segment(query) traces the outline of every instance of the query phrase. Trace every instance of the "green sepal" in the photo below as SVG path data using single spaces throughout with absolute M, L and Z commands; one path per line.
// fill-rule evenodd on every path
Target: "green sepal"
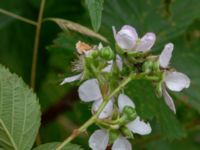
M 125 128 L 124 126 L 120 129 L 122 133 L 126 138 L 130 139 L 134 139 L 134 136 L 131 130 L 129 130 L 126 126 Z

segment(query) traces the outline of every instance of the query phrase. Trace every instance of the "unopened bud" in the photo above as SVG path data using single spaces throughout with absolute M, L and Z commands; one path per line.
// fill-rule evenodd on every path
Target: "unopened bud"
M 109 137 L 110 143 L 112 143 L 118 138 L 120 134 L 118 130 L 110 130 L 109 133 Z
M 126 115 L 128 120 L 131 121 L 135 119 L 137 114 L 136 113 L 135 108 L 134 108 L 130 106 L 125 106 L 123 110 L 123 114 Z
M 107 60 L 110 60 L 114 59 L 114 54 L 113 50 L 109 47 L 103 47 L 100 51 L 102 57 Z
M 142 70 L 146 73 L 150 73 L 152 71 L 153 63 L 152 61 L 148 61 L 144 62 L 144 63 L 142 67 Z

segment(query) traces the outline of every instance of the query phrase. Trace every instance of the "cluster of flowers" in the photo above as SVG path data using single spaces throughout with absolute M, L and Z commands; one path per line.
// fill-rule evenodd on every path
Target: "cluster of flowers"
M 149 53 L 156 40 L 155 34 L 150 32 L 145 34 L 142 38 L 139 38 L 135 29 L 128 25 L 124 25 L 118 33 L 113 26 L 113 31 L 116 44 L 116 53 L 109 47 L 103 47 L 101 43 L 97 46 L 91 46 L 82 42 L 78 42 L 76 45 L 77 52 L 79 53 L 79 59 L 75 65 L 75 70 L 80 72 L 79 74 L 74 76 L 65 78 L 61 84 L 63 84 L 79 80 L 86 80 L 79 87 L 78 91 L 80 99 L 84 102 L 93 102 L 91 111 L 95 116 L 102 104 L 111 92 L 120 87 L 120 82 L 130 74 L 133 74 L 131 80 L 137 79 L 139 74 L 140 78 L 153 81 L 159 96 L 163 95 L 165 101 L 168 107 L 175 113 L 176 109 L 173 101 L 166 89 L 178 92 L 190 86 L 190 79 L 184 74 L 176 71 L 168 66 L 169 65 L 174 45 L 171 43 L 166 44 L 162 52 L 159 56 L 154 56 Z M 111 97 L 110 96 L 105 106 L 98 116 L 96 124 L 101 128 L 92 134 L 89 140 L 89 146 L 94 150 L 105 150 L 108 144 L 112 144 L 112 150 L 131 150 L 132 148 L 130 142 L 126 139 L 133 138 L 133 133 L 144 135 L 148 134 L 152 131 L 150 124 L 142 121 L 135 111 L 135 104 L 128 96 L 123 93 L 123 85 L 121 90 Z M 117 80 L 119 81 L 112 81 Z

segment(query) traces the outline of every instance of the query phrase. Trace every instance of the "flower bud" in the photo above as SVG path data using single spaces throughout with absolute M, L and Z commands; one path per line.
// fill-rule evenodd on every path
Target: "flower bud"
M 91 53 L 91 57 L 94 58 L 95 58 L 99 55 L 99 51 L 97 50 L 93 50 Z
M 157 72 L 161 71 L 160 70 L 160 67 L 159 62 L 154 62 L 152 66 L 154 71 Z
M 152 71 L 153 63 L 152 61 L 148 61 L 144 62 L 144 63 L 142 67 L 142 70 L 146 73 L 150 73 Z
M 113 50 L 109 47 L 103 47 L 100 51 L 101 57 L 102 57 L 107 60 L 111 60 L 114 59 L 115 54 L 114 54 Z
M 110 143 L 112 143 L 119 137 L 120 133 L 119 134 L 118 130 L 110 130 L 109 133 L 109 137 Z
M 131 121 L 133 121 L 137 116 L 137 114 L 134 108 L 130 106 L 125 106 L 123 109 L 121 118 L 119 119 L 119 123 L 120 125 L 124 125 L 130 122 Z
M 126 127 L 123 127 L 120 129 L 122 133 L 126 138 L 133 139 L 134 137 L 132 131 L 130 130 Z

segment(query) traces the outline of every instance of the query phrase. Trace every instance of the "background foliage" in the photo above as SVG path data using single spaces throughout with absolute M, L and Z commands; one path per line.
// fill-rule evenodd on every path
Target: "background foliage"
M 112 43 L 114 41 L 111 28 L 114 25 L 118 29 L 126 23 L 135 27 L 141 36 L 146 32 L 151 31 L 156 33 L 157 37 L 156 45 L 152 52 L 157 54 L 162 50 L 163 46 L 166 42 L 174 42 L 175 48 L 171 64 L 180 71 L 184 72 L 191 78 L 192 82 L 191 87 L 180 94 L 176 94 L 172 93 L 177 107 L 177 115 L 175 116 L 165 105 L 162 99 L 156 98 L 154 91 L 149 83 L 131 83 L 127 89 L 127 94 L 134 99 L 139 113 L 144 119 L 150 120 L 153 125 L 153 134 L 143 137 L 138 137 L 133 141 L 134 149 L 164 149 L 168 150 L 179 149 L 184 150 L 188 149 L 195 150 L 199 149 L 200 145 L 200 122 L 199 118 L 200 108 L 200 79 L 199 81 L 200 65 L 200 0 L 139 0 L 104 0 L 88 0 L 84 1 L 80 0 L 48 0 L 45 6 L 44 17 L 57 17 L 73 21 L 79 23 L 97 31 L 105 37 Z M 41 107 L 43 113 L 42 118 L 42 123 L 40 131 L 42 143 L 57 141 L 61 141 L 75 129 L 90 117 L 90 109 L 84 104 L 78 101 L 75 84 L 59 86 L 60 81 L 71 72 L 71 62 L 76 58 L 75 49 L 75 43 L 80 40 L 94 44 L 98 44 L 99 40 L 88 37 L 72 31 L 67 30 L 63 31 L 54 23 L 46 21 L 42 26 L 37 68 L 36 91 Z M 22 77 L 28 85 L 30 81 L 30 75 L 33 44 L 35 31 L 34 27 L 4 15 L 0 13 L 0 63 L 9 68 L 13 72 Z M 40 0 L 8 0 L 0 2 L 0 7 L 33 20 L 37 19 L 40 4 Z M 85 133 L 73 142 L 80 144 L 84 148 L 88 149 L 87 140 L 89 136 Z M 91 127 L 87 134 L 90 134 L 97 127 Z

